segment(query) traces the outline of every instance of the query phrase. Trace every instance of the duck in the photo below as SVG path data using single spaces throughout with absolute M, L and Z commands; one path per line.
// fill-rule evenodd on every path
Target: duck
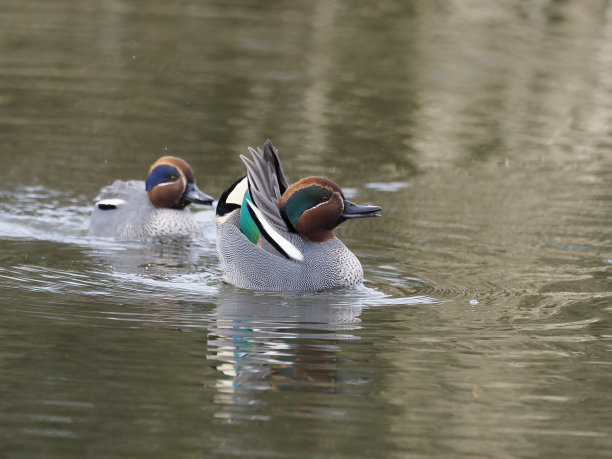
M 357 205 L 348 200 L 335 182 L 325 177 L 313 176 L 303 178 L 291 185 L 287 181 L 275 146 L 267 139 L 262 150 L 248 147 L 252 160 L 240 154 L 248 173 L 236 181 L 222 193 L 217 204 L 215 219 L 217 235 L 217 251 L 224 280 L 228 283 L 240 288 L 264 291 L 293 291 L 298 292 L 319 291 L 352 286 L 363 282 L 363 270 L 358 258 L 334 235 L 334 228 L 346 220 L 380 216 L 381 207 L 373 205 Z
M 212 205 L 214 199 L 199 189 L 196 184 L 194 171 L 189 164 L 181 158 L 173 156 L 163 156 L 155 161 L 150 167 L 146 181 L 138 180 L 116 180 L 111 184 L 102 188 L 95 200 L 94 208 L 90 219 L 88 236 L 128 239 L 137 239 L 163 236 L 178 237 L 201 236 L 201 229 L 187 206 L 192 203 Z

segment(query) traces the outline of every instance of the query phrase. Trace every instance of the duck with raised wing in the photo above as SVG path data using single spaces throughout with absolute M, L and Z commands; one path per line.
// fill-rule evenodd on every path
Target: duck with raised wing
M 355 285 L 363 281 L 362 267 L 356 256 L 335 236 L 333 231 L 336 226 L 349 219 L 379 216 L 378 212 L 382 210 L 380 206 L 360 206 L 349 201 L 335 182 L 323 177 L 306 177 L 290 186 L 286 180 L 275 146 L 267 139 L 262 152 L 249 148 L 253 160 L 240 155 L 247 168 L 247 175 L 230 186 L 220 197 L 216 210 L 217 250 L 225 280 L 238 287 L 257 290 L 280 291 L 314 291 Z
M 130 239 L 163 236 L 201 236 L 201 230 L 195 219 L 187 207 L 190 203 L 212 205 L 214 199 L 200 190 L 196 185 L 194 172 L 187 162 L 180 158 L 171 156 L 160 157 L 151 167 L 146 181 L 136 180 L 124 181 L 118 180 L 103 188 L 96 198 L 88 232 L 90 236 Z

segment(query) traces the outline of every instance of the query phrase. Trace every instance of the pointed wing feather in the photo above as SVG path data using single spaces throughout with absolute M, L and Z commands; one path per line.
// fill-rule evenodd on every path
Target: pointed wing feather
M 277 151 L 268 139 L 265 143 L 263 152 L 258 152 L 251 148 L 249 150 L 253 158 L 252 160 L 241 155 L 241 157 L 247 168 L 247 174 L 252 198 L 256 206 L 266 218 L 266 220 L 278 229 L 285 231 L 289 230 L 280 213 L 278 204 L 283 192 L 288 188 L 288 184 L 281 166 Z
M 289 186 L 287 181 L 278 156 L 278 150 L 274 146 L 268 138 L 264 145 L 264 156 L 272 158 L 270 160 L 275 164 L 276 174 L 280 188 L 280 194 L 282 195 L 286 190 Z

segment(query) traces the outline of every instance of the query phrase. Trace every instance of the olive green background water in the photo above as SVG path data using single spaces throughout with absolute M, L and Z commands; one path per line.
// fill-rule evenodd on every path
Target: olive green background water
M 0 10 L 0 457 L 610 457 L 612 438 L 612 6 L 606 1 L 276 1 L 1 1 Z M 245 170 L 238 155 L 268 138 L 275 142 L 290 182 L 307 175 L 326 175 L 339 183 L 353 202 L 382 205 L 384 217 L 344 223 L 336 233 L 364 264 L 365 285 L 340 291 L 295 295 L 255 293 L 224 285 L 216 259 L 213 210 L 193 208 L 206 235 L 198 240 L 128 241 L 92 240 L 85 235 L 95 193 L 116 178 L 143 180 L 150 164 L 163 153 L 183 156 L 194 168 L 200 188 L 216 197 Z

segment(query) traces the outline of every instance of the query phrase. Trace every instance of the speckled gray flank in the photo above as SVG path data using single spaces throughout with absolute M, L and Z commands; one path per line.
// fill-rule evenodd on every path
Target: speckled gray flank
M 144 181 L 135 180 L 127 181 L 117 180 L 110 185 L 103 188 L 96 200 L 120 199 L 126 202 L 115 209 L 103 210 L 96 205 L 92 213 L 88 234 L 91 236 L 123 238 L 127 239 L 162 236 L 196 236 L 201 235 L 201 231 L 195 219 L 188 208 L 181 210 L 175 209 L 157 208 L 152 205 L 145 190 Z

